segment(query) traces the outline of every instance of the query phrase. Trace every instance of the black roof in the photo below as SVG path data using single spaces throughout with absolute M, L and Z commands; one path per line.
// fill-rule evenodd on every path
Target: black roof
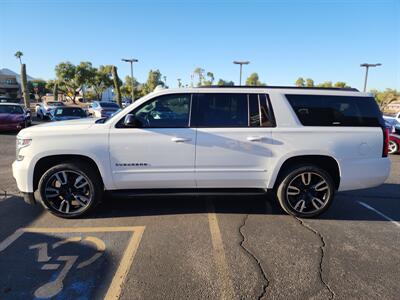
M 250 88 L 271 89 L 299 89 L 320 90 L 327 90 L 348 91 L 356 91 L 358 92 L 359 90 L 355 88 L 349 88 L 329 87 L 307 87 L 287 86 L 249 86 L 243 85 L 239 86 L 237 85 L 233 86 L 223 85 L 209 85 L 207 86 L 201 86 L 198 88 Z

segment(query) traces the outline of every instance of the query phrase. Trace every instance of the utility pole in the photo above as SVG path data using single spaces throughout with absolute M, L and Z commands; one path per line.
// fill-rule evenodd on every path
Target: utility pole
M 134 101 L 134 86 L 133 69 L 133 64 L 134 62 L 138 62 L 138 59 L 130 58 L 132 59 L 122 59 L 122 61 L 127 62 L 131 63 L 130 64 L 131 70 L 132 88 L 131 94 L 132 100 L 132 104 Z
M 240 78 L 239 82 L 240 82 L 239 84 L 241 87 L 242 83 L 241 85 L 242 79 L 242 66 L 245 65 L 249 64 L 251 62 L 247 61 L 235 61 L 232 63 L 240 65 Z
M 370 67 L 375 67 L 383 65 L 381 63 L 373 64 L 364 63 L 359 65 L 361 66 L 359 67 L 365 67 L 366 69 L 364 84 L 364 88 L 363 91 L 366 92 L 367 82 L 368 76 L 368 72 Z

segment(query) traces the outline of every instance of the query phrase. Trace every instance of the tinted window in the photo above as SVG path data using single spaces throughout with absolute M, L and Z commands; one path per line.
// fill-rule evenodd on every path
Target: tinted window
M 99 102 L 99 104 L 101 107 L 108 108 L 117 108 L 118 110 L 119 106 L 116 103 L 110 102 Z
M 137 108 L 131 113 L 135 116 L 140 128 L 181 128 L 188 127 L 191 98 L 189 94 L 175 94 L 171 95 L 167 95 L 158 97 L 149 101 Z M 123 118 L 119 123 L 120 127 L 123 123 Z
M 13 105 L 0 105 L 0 113 L 9 114 L 22 114 L 24 113 L 22 108 L 21 106 Z
M 86 117 L 86 114 L 84 110 L 80 108 L 72 107 L 62 107 L 64 108 L 59 108 L 55 109 L 54 115 L 57 116 L 71 116 L 82 117 Z
M 252 127 L 260 127 L 261 122 L 260 121 L 260 112 L 259 99 L 258 94 L 249 94 L 249 126 Z
M 47 105 L 50 106 L 58 106 L 56 107 L 60 106 L 64 106 L 64 103 L 60 102 L 47 102 Z
M 382 117 L 378 107 L 373 97 L 360 97 L 338 96 L 312 95 L 286 95 L 286 96 L 300 121 L 304 126 L 381 126 Z
M 196 110 L 192 115 L 193 121 L 191 125 L 201 127 L 248 127 L 248 111 L 247 96 L 246 94 L 218 93 L 215 94 L 209 93 L 204 94 L 195 94 L 193 99 L 196 99 Z

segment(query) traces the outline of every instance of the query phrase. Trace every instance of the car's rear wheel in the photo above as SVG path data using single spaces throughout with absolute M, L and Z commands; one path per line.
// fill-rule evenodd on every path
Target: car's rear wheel
M 391 140 L 389 142 L 389 154 L 393 154 L 398 152 L 399 150 L 399 146 L 395 141 Z
M 84 163 L 65 163 L 54 166 L 44 173 L 39 182 L 39 189 L 41 201 L 45 208 L 55 215 L 65 218 L 73 218 L 83 216 L 92 210 L 101 200 L 103 192 L 102 183 L 99 175 L 88 165 Z
M 298 217 L 314 217 L 324 212 L 332 202 L 335 194 L 335 185 L 329 173 L 322 169 L 316 166 L 311 165 L 303 166 L 294 167 L 286 171 L 280 178 L 277 190 L 277 197 L 282 208 L 289 214 Z

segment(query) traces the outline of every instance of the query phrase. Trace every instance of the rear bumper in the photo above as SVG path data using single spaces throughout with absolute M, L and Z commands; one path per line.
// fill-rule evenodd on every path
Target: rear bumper
M 344 191 L 368 188 L 378 186 L 385 182 L 388 177 L 390 173 L 391 163 L 389 158 L 376 158 L 372 159 L 350 160 L 339 160 L 341 178 L 340 181 L 339 191 Z

